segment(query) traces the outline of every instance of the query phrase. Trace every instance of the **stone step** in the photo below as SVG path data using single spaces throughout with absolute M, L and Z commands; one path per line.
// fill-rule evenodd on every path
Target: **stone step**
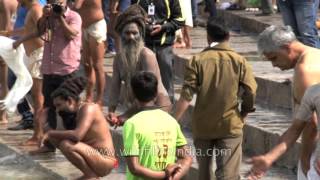
M 282 71 L 277 68 L 272 67 L 271 63 L 267 61 L 263 61 L 261 56 L 257 52 L 256 42 L 256 38 L 257 38 L 255 34 L 240 32 L 231 32 L 230 44 L 233 49 L 240 54 L 246 57 L 248 61 L 252 66 L 258 85 L 257 97 L 257 101 L 264 104 L 272 104 L 273 107 L 290 109 L 292 101 L 291 98 L 291 81 L 294 70 Z M 207 42 L 203 40 L 206 35 L 205 29 L 201 27 L 193 28 L 191 33 L 191 37 L 193 41 L 193 48 L 189 50 L 190 49 L 174 49 L 174 73 L 178 78 L 183 79 L 185 65 L 188 60 L 195 54 L 200 52 L 207 46 Z
M 272 167 L 263 179 L 266 180 L 292 180 L 296 179 L 296 176 L 294 171 L 287 168 L 279 167 Z M 192 153 L 193 159 L 193 163 L 191 168 L 187 175 L 184 179 L 187 180 L 193 180 L 197 179 L 198 169 L 198 165 L 196 159 L 196 153 Z M 118 128 L 117 130 L 112 130 L 112 132 L 114 140 L 114 144 L 116 145 L 116 149 L 123 149 L 122 132 L 122 128 Z M 251 166 L 245 162 L 248 158 L 248 156 L 244 156 L 240 167 L 240 171 L 242 178 L 242 179 L 246 179 L 246 174 L 250 169 Z M 193 144 L 193 141 L 191 133 L 189 130 L 184 128 L 183 132 L 186 137 L 188 143 L 188 147 L 192 149 L 192 152 L 196 152 L 195 148 Z M 122 164 L 121 165 L 121 169 L 125 169 L 125 163 L 124 163 Z M 121 155 L 118 157 L 122 157 L 120 162 L 125 162 L 122 156 Z M 213 169 L 215 169 L 215 164 L 213 164 Z M 122 153 L 118 151 L 118 155 Z M 116 174 L 120 176 L 121 173 Z

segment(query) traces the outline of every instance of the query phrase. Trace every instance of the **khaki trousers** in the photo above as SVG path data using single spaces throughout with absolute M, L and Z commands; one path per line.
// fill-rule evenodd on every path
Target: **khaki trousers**
M 222 180 L 240 180 L 240 175 L 239 170 L 242 157 L 242 135 L 237 137 L 218 139 L 209 140 L 199 139 L 195 139 L 194 142 L 196 149 L 197 155 L 196 153 L 198 163 L 199 165 L 199 169 L 198 180 L 215 180 L 213 179 Z M 213 164 L 214 159 L 216 160 L 216 164 L 215 177 L 213 174 L 214 167 Z

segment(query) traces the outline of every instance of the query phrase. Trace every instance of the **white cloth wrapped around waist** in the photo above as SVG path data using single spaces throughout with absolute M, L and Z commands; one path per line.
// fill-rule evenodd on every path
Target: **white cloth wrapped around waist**
M 7 37 L 1 36 L 0 37 L 0 55 L 5 62 L 8 66 L 13 72 L 16 76 L 16 80 L 13 86 L 10 90 L 6 97 L 2 100 L 0 100 L 0 107 L 1 109 L 5 109 L 13 113 L 16 109 L 17 105 L 22 98 L 29 92 L 31 88 L 33 83 L 32 78 L 24 63 L 25 51 L 23 45 L 20 45 L 17 49 L 13 49 L 12 43 L 13 45 L 14 40 Z

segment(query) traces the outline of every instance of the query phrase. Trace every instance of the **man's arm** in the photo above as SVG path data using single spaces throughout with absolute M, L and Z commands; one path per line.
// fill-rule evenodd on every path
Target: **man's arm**
M 74 5 L 74 7 L 73 8 L 77 11 L 82 7 L 84 0 L 75 0 Z
M 176 105 L 176 108 L 174 116 L 178 122 L 179 121 L 180 121 L 182 117 L 182 116 L 187 109 L 188 109 L 190 103 L 191 102 L 187 100 L 180 96 L 180 97 Z
M 175 118 L 179 121 L 181 118 L 183 114 L 187 109 L 193 97 L 194 93 L 196 93 L 200 83 L 199 82 L 198 78 L 199 74 L 198 67 L 197 69 L 198 64 L 195 56 L 190 60 L 189 60 L 187 64 L 186 64 L 184 76 L 184 83 L 181 91 L 179 100 L 177 103 L 175 113 Z
M 38 23 L 41 18 L 43 13 L 42 8 L 36 8 L 38 9 L 33 9 L 31 13 L 32 13 L 31 15 L 32 21 L 33 23 L 36 27 L 34 31 L 29 33 L 30 34 L 24 35 L 24 36 L 13 43 L 13 48 L 15 48 L 15 49 L 22 43 L 29 40 L 40 37 L 40 34 L 38 30 Z
M 248 64 L 246 60 L 245 59 L 242 68 L 242 70 L 240 78 L 240 87 L 242 87 L 244 91 L 241 97 L 243 101 L 241 105 L 241 116 L 244 117 L 249 113 L 252 112 L 254 112 L 255 108 L 254 107 L 256 94 L 257 86 L 254 75 L 253 74 L 251 66 Z
M 174 32 L 179 29 L 183 26 L 185 22 L 185 18 L 183 17 L 180 4 L 180 0 L 175 0 L 171 8 L 170 6 L 171 11 L 171 15 L 169 19 L 168 19 L 166 23 L 161 26 L 161 29 L 166 32 Z
M 289 128 L 280 138 L 280 142 L 272 149 L 267 153 L 264 155 L 254 157 L 248 162 L 253 165 L 250 172 L 249 179 L 252 179 L 263 176 L 266 172 L 276 160 L 290 148 L 296 141 L 300 135 L 305 126 L 307 122 L 305 121 L 298 120 L 294 120 L 292 125 Z
M 80 30 L 81 32 L 81 19 L 79 15 L 79 18 L 74 19 L 74 21 L 70 23 L 66 22 L 65 18 L 63 16 L 59 16 L 59 19 L 62 25 L 63 31 L 64 29 L 65 35 L 66 37 L 71 40 L 75 38 L 79 33 Z
M 38 31 L 34 32 L 30 32 L 32 33 L 28 34 L 17 40 L 13 43 L 13 47 L 14 49 L 18 48 L 20 44 L 26 41 L 36 38 L 40 37 Z
M 157 106 L 161 107 L 161 109 L 167 112 L 171 111 L 172 105 L 168 94 L 162 82 L 161 77 L 160 71 L 156 57 L 156 56 L 150 49 L 146 48 L 144 48 L 142 52 L 142 64 L 146 67 L 143 67 L 143 70 L 153 73 L 156 77 L 158 81 L 158 88 L 157 86 L 158 91 L 157 95 L 156 104 Z
M 146 168 L 140 165 L 139 161 L 139 157 L 137 156 L 128 156 L 130 157 L 126 157 L 126 161 L 129 169 L 130 171 L 133 175 L 145 178 L 158 179 L 162 179 L 166 178 L 166 174 L 165 171 L 154 171 L 148 168 Z
M 4 17 L 0 17 L 4 20 L 4 27 L 1 27 L 1 30 L 12 30 L 10 29 L 11 27 L 11 18 L 12 14 L 10 6 L 7 4 L 10 4 L 10 2 L 1 1 L 1 11 L 3 11 Z
M 183 147 L 178 147 L 177 150 L 176 154 L 177 158 L 177 162 L 176 162 L 180 168 L 174 173 L 172 177 L 173 177 L 174 180 L 176 179 L 180 179 L 187 174 L 188 171 L 192 164 L 192 157 L 190 155 L 190 151 L 189 153 L 186 147 L 187 146 L 181 146 Z
M 91 126 L 93 122 L 95 109 L 94 105 L 84 105 L 80 110 L 77 115 L 77 126 L 75 130 L 69 130 L 63 131 L 57 130 L 53 130 L 48 133 L 49 138 L 51 137 L 57 139 L 68 139 L 72 141 L 77 142 L 81 141 L 88 131 Z

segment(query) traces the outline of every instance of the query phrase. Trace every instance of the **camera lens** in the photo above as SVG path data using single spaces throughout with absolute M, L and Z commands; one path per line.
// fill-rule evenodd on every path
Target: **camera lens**
M 60 5 L 56 4 L 52 4 L 52 9 L 55 13 L 60 14 L 63 12 L 63 7 Z

